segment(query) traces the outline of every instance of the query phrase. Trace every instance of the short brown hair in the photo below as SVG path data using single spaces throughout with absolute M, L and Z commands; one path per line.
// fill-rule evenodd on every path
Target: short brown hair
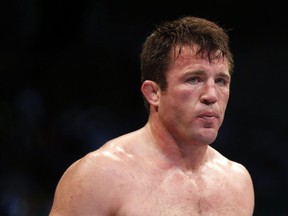
M 186 16 L 172 21 L 165 21 L 154 30 L 146 39 L 143 45 L 140 57 L 141 69 L 141 84 L 146 80 L 151 80 L 159 84 L 161 90 L 165 90 L 167 86 L 166 75 L 170 61 L 169 55 L 172 49 L 175 49 L 178 45 L 180 48 L 179 52 L 181 52 L 181 47 L 185 45 L 191 46 L 197 44 L 200 48 L 197 54 L 203 56 L 204 52 L 208 53 L 208 58 L 211 62 L 216 51 L 220 50 L 219 55 L 215 58 L 222 57 L 226 57 L 229 65 L 229 73 L 232 74 L 234 67 L 234 62 L 232 54 L 229 47 L 229 38 L 227 32 L 217 24 L 204 18 L 190 16 Z

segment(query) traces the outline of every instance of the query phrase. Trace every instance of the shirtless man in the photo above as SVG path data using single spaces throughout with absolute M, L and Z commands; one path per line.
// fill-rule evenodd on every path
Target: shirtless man
M 50 216 L 182 216 L 252 216 L 254 209 L 254 190 L 251 176 L 244 166 L 225 157 L 210 145 L 214 142 L 223 121 L 226 108 L 228 102 L 231 77 L 233 69 L 233 58 L 228 45 L 229 39 L 224 30 L 216 24 L 205 19 L 188 16 L 161 25 L 148 37 L 143 46 L 141 57 L 142 84 L 141 88 L 149 114 L 147 123 L 140 129 L 111 140 L 95 151 L 88 154 L 70 166 L 64 174 L 57 186 Z

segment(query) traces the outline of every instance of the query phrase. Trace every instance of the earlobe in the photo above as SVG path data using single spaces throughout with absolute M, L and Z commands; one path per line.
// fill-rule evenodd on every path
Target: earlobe
M 142 92 L 147 101 L 152 105 L 158 105 L 159 97 L 159 86 L 155 82 L 148 80 L 147 80 L 143 82 L 141 89 Z

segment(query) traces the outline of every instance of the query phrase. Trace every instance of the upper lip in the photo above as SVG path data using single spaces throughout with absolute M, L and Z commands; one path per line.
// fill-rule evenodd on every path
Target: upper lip
M 203 111 L 199 113 L 198 117 L 214 117 L 219 118 L 219 116 L 216 112 L 212 111 Z

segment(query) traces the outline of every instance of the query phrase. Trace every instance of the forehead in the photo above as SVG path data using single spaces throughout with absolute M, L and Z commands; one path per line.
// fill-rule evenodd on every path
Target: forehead
M 179 58 L 183 58 L 200 57 L 204 59 L 209 60 L 217 59 L 218 61 L 221 60 L 225 60 L 220 50 L 212 51 L 209 53 L 205 50 L 200 50 L 200 48 L 198 45 L 194 44 L 195 45 L 184 45 L 182 46 L 178 45 L 174 47 L 171 51 L 171 56 L 174 61 L 178 59 Z
M 224 68 L 228 73 L 228 63 L 227 58 L 223 56 L 220 50 L 218 50 L 214 52 L 208 53 L 207 51 L 203 51 L 199 52 L 200 47 L 196 45 L 191 46 L 189 45 L 186 45 L 182 46 L 177 46 L 173 49 L 171 51 L 170 61 L 171 60 L 170 68 L 173 67 L 178 66 L 178 67 L 182 65 L 183 66 L 188 64 L 192 65 L 195 64 L 199 65 L 200 64 L 204 65 Z

